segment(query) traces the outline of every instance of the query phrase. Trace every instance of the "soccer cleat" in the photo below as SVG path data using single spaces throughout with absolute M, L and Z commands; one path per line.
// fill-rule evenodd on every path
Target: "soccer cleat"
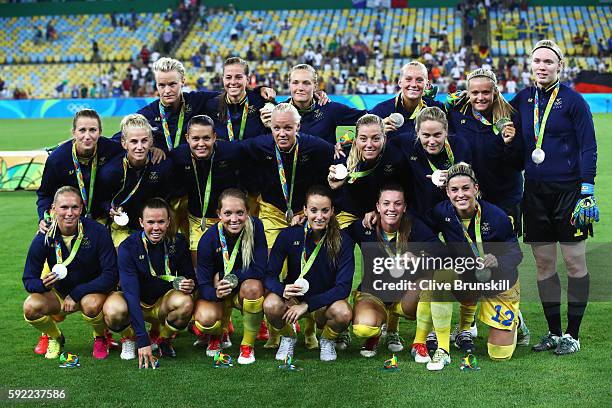
M 93 352 L 92 354 L 95 359 L 104 359 L 108 357 L 109 353 L 106 338 L 105 336 L 96 336 L 94 339 Z
M 394 353 L 401 352 L 404 348 L 403 344 L 403 340 L 396 331 L 388 331 L 387 334 L 386 341 L 386 345 L 389 351 L 393 352 Z
M 430 357 L 433 356 L 433 355 L 438 348 L 438 344 L 437 337 L 436 333 L 433 331 L 427 335 L 426 342 L 426 348 L 428 353 Z
M 294 337 L 290 337 L 280 336 L 280 344 L 277 351 L 275 358 L 276 360 L 283 361 L 289 356 L 293 356 L 295 346 L 297 339 Z
M 160 341 L 158 345 L 159 347 L 160 353 L 162 357 L 176 358 L 176 353 L 174 349 L 172 344 L 172 340 L 168 338 L 160 338 Z
M 580 350 L 580 344 L 579 340 L 573 338 L 570 334 L 566 333 L 566 334 L 559 338 L 558 344 L 554 352 L 555 355 L 564 355 L 571 354 L 575 353 Z
M 387 334 L 387 327 L 386 323 L 385 323 L 381 325 L 381 334 L 380 332 L 381 337 L 385 337 Z
M 233 323 L 231 317 L 228 324 L 227 332 L 228 330 L 229 335 L 232 335 L 234 332 L 235 331 Z
M 335 341 L 336 345 L 335 346 L 337 350 L 346 350 L 350 345 L 352 341 L 350 334 L 348 330 L 345 331 L 339 334 Z
M 255 360 L 254 347 L 249 345 L 241 345 L 240 348 L 240 354 L 238 358 L 238 363 L 244 365 L 250 364 L 254 362 L 255 362 Z
M 454 343 L 457 348 L 467 354 L 474 353 L 476 349 L 474 344 L 470 330 L 465 330 L 458 333 L 455 339 Z
M 61 353 L 65 343 L 65 339 L 62 333 L 57 339 L 49 338 L 48 346 L 45 355 L 45 359 L 55 359 L 59 357 Z
M 524 320 L 520 311 L 519 312 L 519 323 L 517 335 L 517 345 L 520 346 L 528 346 L 530 342 L 530 332 L 524 321 Z
M 224 332 L 222 337 L 220 346 L 224 349 L 226 348 L 230 348 L 232 345 L 232 343 L 230 337 L 230 333 L 228 332 Z
M 131 338 L 124 337 L 121 341 L 121 351 L 120 358 L 123 360 L 131 360 L 137 357 L 136 347 L 137 348 L 136 342 Z
M 256 338 L 256 340 L 261 341 L 267 341 L 269 338 L 269 334 L 267 326 L 265 320 L 262 319 L 259 332 Z
M 44 333 L 42 333 L 36 346 L 34 349 L 34 353 L 41 355 L 45 354 L 47 351 L 48 346 L 49 342 L 49 337 Z
M 152 351 L 157 351 L 158 349 L 158 345 L 161 340 L 159 337 L 159 331 L 155 330 L 150 330 L 149 332 L 149 336 L 151 344 Z
M 337 356 L 335 348 L 335 341 L 322 337 L 321 336 L 320 343 L 320 361 L 332 361 L 336 360 Z
M 411 355 L 413 356 L 416 363 L 427 363 L 431 361 L 430 354 L 429 356 L 428 350 L 425 344 L 421 343 L 413 343 L 412 346 L 411 351 Z
M 546 333 L 548 334 L 541 338 L 540 342 L 532 346 L 532 351 L 537 352 L 547 351 L 549 350 L 556 349 L 559 343 L 560 336 L 554 335 L 550 332 Z
M 472 337 L 473 338 L 477 338 L 478 334 L 478 328 L 477 330 L 476 320 L 474 320 L 474 321 L 471 325 L 469 331 Z M 450 341 L 451 343 L 455 342 L 456 338 L 456 337 L 459 333 L 459 324 L 456 324 L 450 335 Z
M 373 357 L 375 356 L 377 352 L 377 348 L 380 340 L 380 335 L 376 336 L 374 336 L 369 338 L 365 341 L 364 345 L 360 351 L 360 354 L 364 357 L 368 358 Z M 337 346 L 337 341 L 336 344 Z
M 193 344 L 194 347 L 205 347 L 208 345 L 210 336 L 209 334 L 205 334 L 203 333 L 202 335 L 197 337 Z
M 278 348 L 280 343 L 280 336 L 277 331 L 276 333 L 271 334 L 270 333 L 269 338 L 263 347 L 267 349 L 271 349 Z
M 316 336 L 316 332 L 311 333 L 313 334 L 308 335 L 304 334 L 305 347 L 310 350 L 311 349 L 315 349 L 319 347 L 319 344 Z
M 429 371 L 438 371 L 443 369 L 447 365 L 451 363 L 451 359 L 449 354 L 442 348 L 438 348 L 434 354 L 434 355 L 430 362 L 426 366 Z
M 210 339 L 206 350 L 206 355 L 209 357 L 214 357 L 221 349 L 221 336 L 217 335 L 210 335 Z
M 119 343 L 113 338 L 113 334 L 110 330 L 106 330 L 105 333 L 106 342 L 109 349 L 110 350 L 119 350 L 121 347 Z

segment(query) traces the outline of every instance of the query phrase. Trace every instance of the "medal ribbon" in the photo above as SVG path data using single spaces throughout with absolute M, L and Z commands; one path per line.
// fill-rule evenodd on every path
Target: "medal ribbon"
M 242 237 L 245 229 L 243 229 L 238 238 L 236 242 L 232 251 L 231 256 L 228 251 L 227 243 L 226 238 L 223 231 L 223 226 L 221 222 L 218 222 L 217 225 L 218 232 L 222 251 L 224 270 L 224 276 L 231 274 L 238 254 L 241 243 Z
M 469 234 L 468 229 L 464 225 L 462 221 L 457 218 L 459 223 L 462 228 L 464 235 L 472 250 L 472 251 L 476 257 L 484 257 L 484 251 L 482 243 L 481 232 L 481 209 L 480 205 L 476 202 L 476 212 L 474 220 L 475 226 L 475 230 L 476 242 L 474 242 Z
M 410 114 L 409 120 L 414 120 L 420 111 L 421 110 L 426 107 L 426 106 L 425 102 L 421 99 L 420 99 L 419 103 L 416 107 L 411 115 Z M 397 95 L 395 99 L 395 101 L 396 111 L 399 103 L 403 108 L 403 103 L 402 92 L 400 91 Z
M 172 136 L 171 136 L 167 120 L 168 119 L 163 104 L 159 101 L 159 109 L 162 122 L 162 126 L 168 149 L 170 151 L 179 146 L 183 126 L 185 111 L 185 104 L 183 99 L 181 96 L 181 110 L 179 116 L 177 127 L 174 140 L 174 145 L 172 142 Z
M 363 171 L 354 171 L 349 174 L 349 178 L 348 182 L 349 184 L 353 184 L 358 178 L 361 178 L 367 176 L 373 172 L 377 167 L 379 164 L 382 157 L 382 152 L 381 152 L 374 166 L 370 169 Z
M 306 250 L 306 241 L 308 234 L 311 230 L 307 221 L 306 221 L 304 225 L 304 240 L 302 253 L 301 260 L 301 270 L 299 278 L 303 278 L 311 268 L 324 242 L 326 237 L 326 232 L 323 236 L 318 242 L 310 256 L 311 257 L 307 257 Z
M 146 236 L 144 231 L 142 231 L 141 236 L 144 248 L 146 253 L 151 275 L 155 276 L 167 281 L 172 281 L 177 277 L 172 275 L 169 262 L 169 256 L 167 248 L 165 241 L 164 242 L 164 264 L 165 274 L 160 276 L 156 273 L 152 265 L 148 251 L 148 240 Z
M 197 165 L 196 160 L 192 157 L 192 161 L 197 189 L 198 189 L 198 196 L 201 204 L 202 210 L 202 218 L 206 217 L 206 214 L 210 199 L 211 192 L 212 176 L 212 171 L 214 160 L 214 152 L 213 152 L 210 159 L 210 167 L 207 179 L 206 184 L 204 195 L 204 199 L 202 202 L 202 197 L 197 169 Z
M 399 231 L 395 231 L 393 239 L 395 240 L 395 246 L 396 254 L 394 255 L 391 251 L 391 243 L 389 240 L 387 235 L 384 230 L 381 230 L 381 234 L 384 242 L 383 246 L 385 250 L 386 253 L 392 258 L 397 256 L 398 257 L 400 256 L 399 235 Z
M 316 100 L 315 102 L 314 97 L 311 101 L 308 107 L 304 109 L 299 108 L 294 102 L 291 97 L 290 102 L 291 104 L 295 106 L 299 113 L 301 117 L 302 116 L 311 112 L 315 109 L 316 105 Z
M 138 181 L 132 190 L 123 201 L 117 205 L 113 204 L 115 200 L 118 196 L 124 189 L 126 184 L 127 178 L 127 172 L 129 164 L 127 157 L 124 157 L 123 162 L 124 175 L 122 188 L 120 190 L 113 198 L 111 202 L 112 208 L 116 208 L 121 206 L 127 202 L 133 195 L 137 191 L 145 173 L 147 169 L 143 169 L 142 173 L 139 178 Z
M 55 245 L 56 263 L 61 264 L 67 267 L 74 259 L 81 244 L 84 235 L 83 226 L 79 220 L 78 225 L 78 234 L 74 245 L 73 245 L 69 255 L 63 262 L 62 258 L 63 259 L 61 251 L 61 243 L 57 240 L 55 241 Z
M 446 139 L 444 145 L 445 150 L 449 161 L 450 161 L 451 165 L 454 165 L 454 155 L 452 151 L 451 147 L 448 141 L 448 139 Z M 434 172 L 438 170 L 429 159 L 428 157 L 427 159 L 430 167 Z
M 537 88 L 536 89 L 534 100 L 534 134 L 536 145 L 536 149 L 541 149 L 543 141 L 546 123 L 549 115 L 560 89 L 560 84 L 561 83 L 557 82 L 552 93 L 545 109 L 541 123 L 540 124 L 539 109 L 539 95 Z
M 242 114 L 239 135 L 239 140 L 243 140 L 243 136 L 245 131 L 249 107 L 248 97 L 245 97 L 243 110 Z M 228 137 L 231 143 L 235 138 L 233 126 L 231 119 L 231 113 L 228 106 L 227 119 L 227 127 Z
M 299 144 L 296 138 L 296 140 L 292 167 L 292 174 L 291 185 L 292 186 L 288 187 L 285 172 L 283 165 L 280 151 L 275 144 L 275 152 L 278 168 L 280 182 L 283 193 L 287 206 L 287 210 L 291 209 L 292 198 L 296 173 L 296 167 L 298 159 L 298 154 Z
M 497 135 L 499 134 L 499 130 L 495 125 L 495 124 L 490 123 L 481 113 L 473 109 L 472 110 L 473 116 L 486 126 L 492 126 L 494 134 Z
M 96 175 L 97 171 L 97 152 L 93 155 L 91 167 L 89 187 L 89 195 L 87 195 L 87 190 L 86 190 L 83 176 L 77 156 L 76 151 L 76 143 L 73 143 L 72 150 L 72 158 L 75 170 L 77 181 L 81 195 L 83 201 L 86 209 L 86 214 L 91 217 L 91 207 L 93 199 L 94 188 Z

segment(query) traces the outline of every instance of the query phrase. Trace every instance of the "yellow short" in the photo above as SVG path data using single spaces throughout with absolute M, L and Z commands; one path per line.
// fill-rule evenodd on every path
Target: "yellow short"
M 141 308 L 144 316 L 144 320 L 150 323 L 159 322 L 159 311 L 163 301 L 168 298 L 175 289 L 171 289 L 166 292 L 163 296 L 159 297 L 157 301 L 152 305 L 148 305 L 142 302 L 141 303 Z
M 381 299 L 374 295 L 366 292 L 362 292 L 355 289 L 352 294 L 353 296 L 353 307 L 355 307 L 357 303 L 363 301 L 367 301 L 375 304 L 383 308 L 388 313 L 392 312 L 395 309 L 398 302 L 388 303 L 390 304 L 385 304 Z
M 113 221 L 111 224 L 111 236 L 115 247 L 118 248 L 121 243 L 130 236 L 131 232 L 128 226 L 120 226 Z
M 485 298 L 480 301 L 481 305 L 478 316 L 479 320 L 489 326 L 497 329 L 511 331 L 518 323 L 518 317 L 520 302 L 520 284 L 518 279 L 514 286 L 508 290 L 493 297 L 489 298 Z
M 358 217 L 350 213 L 342 211 L 336 216 L 338 222 L 341 229 L 343 229 L 347 227 L 351 224 L 359 219 Z
M 273 205 L 264 201 L 259 198 L 259 217 L 262 221 L 267 242 L 268 248 L 272 248 L 275 241 L 280 232 L 285 228 L 289 227 L 289 223 L 287 223 L 284 213 Z M 294 215 L 303 215 L 302 211 Z
M 189 226 L 189 249 L 192 251 L 196 251 L 200 240 L 205 231 L 212 226 L 216 224 L 220 220 L 217 218 L 207 218 L 206 223 L 205 230 L 202 230 L 201 225 L 202 217 L 196 217 L 190 213 L 188 214 Z
M 170 209 L 172 212 L 172 218 L 174 218 L 174 223 L 180 232 L 187 237 L 189 234 L 189 229 L 187 217 L 189 205 L 189 201 L 186 196 L 184 196 L 170 201 Z

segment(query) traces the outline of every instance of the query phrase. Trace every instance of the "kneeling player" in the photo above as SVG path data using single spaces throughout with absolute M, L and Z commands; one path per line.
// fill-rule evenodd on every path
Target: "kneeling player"
M 320 341 L 320 357 L 322 361 L 336 360 L 335 340 L 340 333 L 347 329 L 352 317 L 352 311 L 347 299 L 350 293 L 354 271 L 353 243 L 348 234 L 340 230 L 334 211 L 330 189 L 319 186 L 313 186 L 308 190 L 304 212 L 307 218 L 303 226 L 297 225 L 284 229 L 279 235 L 271 251 L 265 282 L 266 289 L 271 290 L 264 302 L 264 311 L 269 323 L 281 332 L 281 341 L 276 356 L 276 360 L 283 360 L 289 355 L 293 355 L 296 339 L 292 324 L 308 314 L 313 314 L 318 327 L 323 329 Z M 288 272 L 283 280 L 281 276 L 284 261 L 287 260 Z
M 254 344 L 263 316 L 263 285 L 262 281 L 267 260 L 267 245 L 262 222 L 258 218 L 249 216 L 249 212 L 246 195 L 238 189 L 231 188 L 222 192 L 219 198 L 217 213 L 220 220 L 215 226 L 207 230 L 199 242 L 198 249 L 197 273 L 200 298 L 197 302 L 195 312 L 195 325 L 202 332 L 211 335 L 207 351 L 207 356 L 213 356 L 220 350 L 221 334 L 231 315 L 232 307 L 242 311 L 243 315 L 244 332 L 238 360 L 239 364 L 250 364 L 255 361 Z
M 163 357 L 177 357 L 171 341 L 176 332 L 188 326 L 193 308 L 193 301 L 191 295 L 195 287 L 194 274 L 186 238 L 180 234 L 173 235 L 170 217 L 170 208 L 165 200 L 158 198 L 152 198 L 145 203 L 141 214 L 140 221 L 143 231 L 132 233 L 119 247 L 118 252 L 120 285 L 122 292 L 112 294 L 105 305 L 104 310 L 108 325 L 114 332 L 121 332 L 124 337 L 121 359 L 135 359 L 135 346 L 138 346 L 139 367 L 146 367 L 153 362 L 151 342 L 145 328 L 145 321 L 161 325 L 159 348 Z
M 104 333 L 106 328 L 102 312 L 102 308 L 108 294 L 117 283 L 117 260 L 111 238 L 104 226 L 90 219 L 80 218 L 83 208 L 83 204 L 79 191 L 73 187 L 67 186 L 57 189 L 51 209 L 52 221 L 46 234 L 37 234 L 30 247 L 26 261 L 23 277 L 24 288 L 31 294 L 23 304 L 25 320 L 40 332 L 47 333 L 49 341 L 45 357 L 49 359 L 58 358 L 64 343 L 64 336 L 57 326 L 56 321 L 62 321 L 67 314 L 80 310 L 85 321 L 92 325 L 94 336 L 93 357 L 101 360 L 108 356 L 108 345 Z M 44 264 L 53 265 L 50 272 Z

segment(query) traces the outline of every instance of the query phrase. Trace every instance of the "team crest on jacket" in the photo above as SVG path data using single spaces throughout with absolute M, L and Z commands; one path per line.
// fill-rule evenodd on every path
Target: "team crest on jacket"
M 145 255 L 144 254 L 140 254 L 142 255 L 139 255 L 139 260 L 144 260 L 145 259 Z
M 299 163 L 306 163 L 310 161 L 310 155 L 308 154 L 303 154 L 305 155 L 300 155 L 299 159 Z
M 186 103 L 185 106 L 185 113 L 191 113 L 192 109 L 191 105 Z
M 293 246 L 300 246 L 301 244 L 301 242 L 299 241 L 294 241 L 293 244 Z
M 320 120 L 322 119 L 324 115 L 322 111 L 320 109 L 316 109 L 314 112 L 314 116 L 315 120 Z
M 158 181 L 159 177 L 158 173 L 154 171 L 152 171 L 149 175 L 149 180 L 153 182 L 154 182 Z
M 555 101 L 553 105 L 553 109 L 560 109 L 564 106 L 562 106 L 562 101 L 561 97 L 558 97 Z
M 488 235 L 490 231 L 490 224 L 487 222 L 483 222 L 481 225 L 481 232 Z
M 170 244 L 168 247 L 168 251 L 169 255 L 174 255 L 176 252 L 176 245 L 174 244 Z
M 383 171 L 386 173 L 391 173 L 395 170 L 394 169 L 392 164 L 387 164 L 386 166 L 385 164 Z
M 107 157 L 103 156 L 101 158 L 100 156 L 98 160 L 99 164 L 99 165 L 103 165 L 107 160 Z
M 527 102 L 528 100 L 528 103 L 531 103 L 535 100 L 532 98 L 528 98 Z
M 91 247 L 91 242 L 87 236 L 83 236 L 81 243 L 81 247 L 83 248 L 87 248 L 87 249 Z
M 257 112 L 257 108 L 253 105 L 249 105 L 248 110 L 247 116 L 249 114 L 253 114 Z
M 416 156 L 410 156 L 410 160 L 413 161 L 415 161 L 419 158 Z
M 223 160 L 218 162 L 217 161 L 217 165 L 220 169 L 229 167 L 229 165 L 228 161 Z

